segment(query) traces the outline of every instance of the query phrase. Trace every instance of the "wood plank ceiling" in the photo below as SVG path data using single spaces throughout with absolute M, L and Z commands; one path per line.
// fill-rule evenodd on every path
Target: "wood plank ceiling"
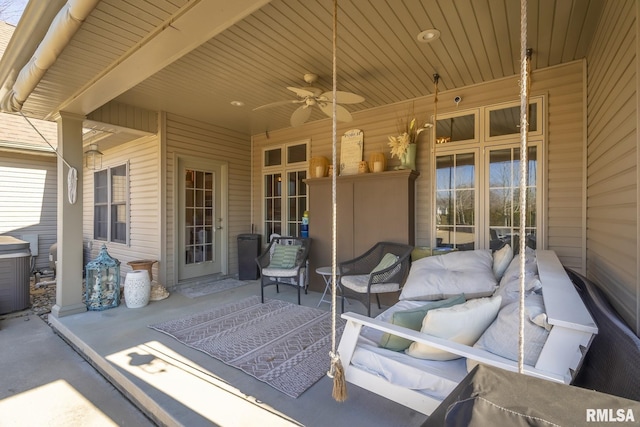
M 433 73 L 441 75 L 439 91 L 448 90 L 517 74 L 520 54 L 520 3 L 512 0 L 339 0 L 338 57 L 338 89 L 363 95 L 365 102 L 346 106 L 353 112 L 431 94 L 434 90 Z M 332 0 L 273 0 L 151 76 L 121 93 L 113 93 L 117 101 L 152 110 L 163 110 L 191 117 L 249 134 L 288 127 L 290 115 L 297 106 L 293 104 L 256 111 L 255 107 L 276 101 L 297 99 L 287 86 L 304 87 L 303 75 L 310 72 L 318 74 L 320 79 L 314 86 L 330 91 L 332 62 Z M 46 117 L 75 97 L 105 70 L 121 60 L 199 0 L 102 0 L 25 104 L 24 111 L 35 117 Z M 534 50 L 532 65 L 534 70 L 585 57 L 605 0 L 529 0 L 528 21 L 528 46 Z M 419 31 L 436 27 L 441 33 L 440 39 L 428 44 L 419 43 L 416 38 Z M 310 120 L 326 118 L 316 108 Z M 232 107 L 230 101 L 243 101 L 244 107 Z

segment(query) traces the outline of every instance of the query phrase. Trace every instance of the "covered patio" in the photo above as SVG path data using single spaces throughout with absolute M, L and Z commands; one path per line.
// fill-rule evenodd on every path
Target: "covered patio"
M 348 400 L 341 403 L 332 398 L 333 379 L 325 376 L 297 398 L 291 398 L 266 384 L 197 350 L 187 347 L 169 336 L 147 327 L 152 324 L 207 310 L 253 295 L 260 296 L 259 281 L 247 281 L 246 285 L 230 290 L 196 298 L 189 298 L 176 292 L 164 300 L 152 302 L 144 308 L 129 309 L 124 305 L 104 311 L 90 312 L 58 318 L 50 316 L 51 327 L 81 353 L 126 396 L 159 425 L 207 426 L 211 425 L 246 426 L 260 425 L 279 426 L 303 425 L 308 426 L 349 426 L 364 425 L 387 426 L 419 426 L 426 420 L 426 416 L 353 385 L 347 384 Z M 294 288 L 282 287 L 278 294 L 273 287 L 266 291 L 266 298 L 276 298 L 296 304 L 297 293 Z M 317 307 L 322 293 L 310 292 L 302 295 L 302 305 Z M 330 305 L 323 303 L 319 307 L 327 311 Z

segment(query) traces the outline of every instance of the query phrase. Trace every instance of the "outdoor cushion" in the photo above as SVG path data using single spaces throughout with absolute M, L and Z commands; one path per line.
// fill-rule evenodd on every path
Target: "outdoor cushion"
M 366 293 L 370 277 L 369 273 L 362 275 L 346 275 L 341 277 L 340 284 L 345 287 L 359 293 Z M 372 284 L 371 289 L 371 293 L 381 293 L 394 292 L 400 289 L 399 283 L 385 283 Z
M 395 255 L 390 253 L 386 253 L 378 264 L 373 269 L 371 272 L 374 273 L 385 269 L 390 267 L 395 263 L 397 262 L 398 258 L 399 257 Z
M 495 292 L 497 283 L 492 267 L 493 261 L 491 250 L 480 250 L 451 252 L 440 256 L 433 256 L 420 259 L 413 263 L 399 299 L 404 300 L 440 300 L 455 296 L 463 293 L 467 299 L 491 296 Z
M 470 346 L 474 344 L 486 329 L 495 319 L 500 307 L 501 297 L 473 299 L 461 304 L 446 308 L 432 309 L 426 315 L 422 324 L 421 332 L 451 341 Z M 405 352 L 412 357 L 435 360 L 450 360 L 460 358 L 461 356 L 441 350 L 425 344 L 414 342 Z
M 398 311 L 394 312 L 390 320 L 390 323 L 417 331 L 421 329 L 423 320 L 427 313 L 433 309 L 442 308 L 464 303 L 466 301 L 463 294 L 445 300 L 429 302 L 420 307 L 416 308 Z M 395 351 L 403 351 L 411 345 L 412 341 L 408 339 L 387 333 L 384 333 L 380 342 L 380 347 Z
M 519 301 L 504 306 L 499 312 L 495 321 L 491 324 L 474 345 L 474 347 L 489 351 L 494 354 L 516 361 L 518 360 L 519 338 Z M 537 361 L 548 336 L 551 328 L 547 321 L 542 295 L 532 294 L 525 297 L 524 352 L 524 364 L 534 366 Z M 471 371 L 477 362 L 467 359 L 467 370 Z
M 493 254 L 493 270 L 496 280 L 500 280 L 513 259 L 513 250 L 509 244 L 505 244 L 503 247 L 497 250 Z
M 272 255 L 269 266 L 271 268 L 284 269 L 288 269 L 293 268 L 296 264 L 296 260 L 298 252 L 302 246 L 298 245 L 286 245 L 276 244 Z

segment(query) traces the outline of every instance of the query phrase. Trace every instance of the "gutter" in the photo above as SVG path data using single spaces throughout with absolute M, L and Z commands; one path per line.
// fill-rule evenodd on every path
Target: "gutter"
M 4 112 L 17 112 L 21 111 L 23 104 L 38 84 L 48 69 L 52 66 L 78 29 L 100 0 L 68 0 L 52 18 L 51 16 L 58 7 L 52 7 L 53 0 L 31 0 L 28 5 L 19 23 L 0 63 L 0 81 L 2 85 L 0 89 L 0 110 Z M 32 41 L 41 38 L 36 36 L 43 31 L 38 28 L 46 28 L 50 21 L 48 29 L 39 43 Z M 53 6 L 63 3 L 59 0 Z M 16 70 L 21 66 L 20 72 Z

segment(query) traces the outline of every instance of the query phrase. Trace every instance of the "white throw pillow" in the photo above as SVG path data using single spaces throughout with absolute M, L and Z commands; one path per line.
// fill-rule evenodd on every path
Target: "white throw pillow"
M 493 271 L 497 281 L 499 281 L 510 264 L 513 258 L 513 250 L 509 244 L 505 244 L 501 249 L 497 250 L 493 253 Z
M 495 292 L 497 283 L 492 267 L 493 261 L 491 251 L 487 249 L 480 250 L 451 252 L 443 255 L 423 258 L 412 263 L 410 271 L 400 296 L 399 300 L 421 300 L 425 301 L 446 299 L 463 293 L 467 299 L 491 296 Z
M 429 311 L 423 321 L 421 332 L 427 334 L 470 346 L 474 344 L 496 317 L 500 307 L 501 297 L 475 299 L 447 308 L 434 309 Z M 461 357 L 461 356 L 438 349 L 426 344 L 413 342 L 405 352 L 412 357 L 434 360 L 453 360 Z
M 514 361 L 518 361 L 519 341 L 519 302 L 515 302 L 503 307 L 500 311 L 495 321 L 491 324 L 474 345 L 475 348 L 479 348 Z M 524 354 L 524 364 L 534 366 L 537 361 L 548 336 L 551 327 L 548 323 L 542 296 L 537 294 L 531 294 L 525 297 Z M 467 360 L 467 368 L 469 372 L 478 363 L 472 360 Z

